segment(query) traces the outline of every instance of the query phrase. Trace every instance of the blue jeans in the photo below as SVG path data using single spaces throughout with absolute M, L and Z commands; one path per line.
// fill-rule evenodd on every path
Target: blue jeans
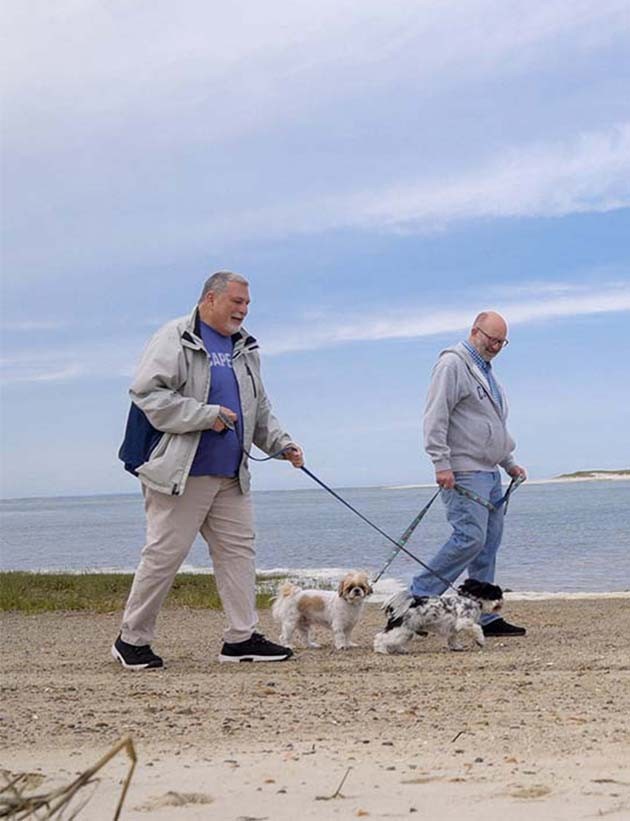
M 496 556 L 502 538 L 504 515 L 503 507 L 492 513 L 479 503 L 465 497 L 453 490 L 443 490 L 441 496 L 446 508 L 447 519 L 453 530 L 449 539 L 427 565 L 452 584 L 466 569 L 470 578 L 493 583 L 495 578 Z M 495 504 L 499 502 L 503 495 L 499 471 L 464 471 L 455 473 L 455 482 Z M 426 570 L 413 577 L 410 590 L 413 596 L 430 596 L 441 595 L 447 588 L 444 582 Z M 485 624 L 495 619 L 497 615 L 484 615 L 481 621 Z

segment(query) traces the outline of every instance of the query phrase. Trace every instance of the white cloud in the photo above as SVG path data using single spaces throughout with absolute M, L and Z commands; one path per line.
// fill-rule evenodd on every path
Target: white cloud
M 265 356 L 331 348 L 350 342 L 369 342 L 426 337 L 469 329 L 473 317 L 469 307 L 435 308 L 424 306 L 420 309 L 389 310 L 376 315 L 354 316 L 346 313 L 344 320 L 337 323 L 326 321 L 327 314 L 309 313 L 308 319 L 295 326 L 283 325 L 281 332 L 274 328 L 256 327 Z M 0 361 L 0 382 L 6 385 L 24 383 L 61 383 L 82 379 L 131 378 L 145 340 L 135 337 L 114 342 L 108 341 L 65 348 L 23 351 Z M 482 307 L 499 311 L 507 318 L 510 326 L 546 321 L 562 317 L 574 317 L 613 312 L 630 312 L 630 285 L 619 281 L 595 286 L 573 286 L 560 282 L 556 283 L 526 283 L 513 289 L 501 288 L 480 296 Z
M 52 383 L 67 382 L 85 376 L 85 371 L 83 365 L 76 363 L 71 363 L 56 370 L 52 368 L 46 369 L 40 362 L 38 366 L 33 363 L 29 365 L 23 366 L 18 369 L 12 369 L 9 362 L 8 373 L 2 381 L 6 384 L 25 383 Z
M 424 337 L 453 332 L 460 332 L 469 328 L 473 318 L 470 308 L 434 309 L 426 307 L 419 311 L 398 311 L 393 315 L 389 312 L 375 316 L 347 317 L 343 322 L 311 324 L 306 328 L 284 328 L 281 334 L 270 332 L 260 334 L 265 354 L 272 355 L 334 347 L 347 342 L 366 342 Z M 536 288 L 532 287 L 529 300 L 510 299 L 506 294 L 494 302 L 488 293 L 479 307 L 498 311 L 507 318 L 510 326 L 545 321 L 562 317 L 584 316 L 612 312 L 630 312 L 630 285 L 613 283 L 589 288 L 577 287 L 572 290 L 565 285 L 560 286 L 564 295 L 549 294 L 550 284 L 540 289 L 536 299 Z
M 52 320 L 17 320 L 4 322 L 1 327 L 2 331 L 8 333 L 28 333 L 44 331 L 59 330 L 64 329 L 68 324 Z
M 387 226 L 432 224 L 436 222 L 485 217 L 554 217 L 579 212 L 607 211 L 630 205 L 630 124 L 625 123 L 607 132 L 580 135 L 577 139 L 560 143 L 512 148 L 494 165 L 455 180 L 397 187 L 380 192 L 367 202 L 357 201 L 357 223 Z
M 41 105 L 51 105 L 50 94 L 104 115 L 161 94 L 168 96 L 185 87 L 180 103 L 202 102 L 210 96 L 225 100 L 240 123 L 295 115 L 294 105 L 283 107 L 279 103 L 289 95 L 306 110 L 320 94 L 343 93 L 330 79 L 343 71 L 345 85 L 405 77 L 433 88 L 465 70 L 467 75 L 494 72 L 499 62 L 506 73 L 557 56 L 558 48 L 567 47 L 572 51 L 591 51 L 616 38 L 630 26 L 625 0 L 549 0 L 543 4 L 522 0 L 467 0 L 466 4 L 437 0 L 388 0 L 320 0 L 314 10 L 311 0 L 270 0 L 263 4 L 240 0 L 224 3 L 188 0 L 175 4 L 166 0 L 103 3 L 96 0 L 30 0 L 8 0 L 3 4 L 5 83 L 6 94 L 22 101 L 26 94 L 47 91 Z M 276 100 L 267 110 L 233 102 L 235 86 L 247 102 Z M 309 77 L 310 98 L 300 101 L 294 97 L 295 86 Z M 216 124 L 231 129 L 225 113 L 221 111 Z
M 549 144 L 540 143 L 507 149 L 501 158 L 480 170 L 457 177 L 419 180 L 350 194 L 298 201 L 279 208 L 246 211 L 226 217 L 221 223 L 213 221 L 212 230 L 224 236 L 234 232 L 234 238 L 246 236 L 285 236 L 297 233 L 311 233 L 343 228 L 416 232 L 424 233 L 443 229 L 453 221 L 488 218 L 523 217 L 558 217 L 575 213 L 604 212 L 630 206 L 630 123 L 623 123 L 607 131 L 583 134 L 573 139 Z
M 131 378 L 137 361 L 144 344 L 137 339 L 127 338 L 127 340 L 86 342 L 83 338 L 79 344 L 65 345 L 49 345 L 44 348 L 20 346 L 20 349 L 0 359 L 0 384 L 9 385 L 16 385 L 28 383 L 64 383 L 81 379 L 94 379 Z
M 608 126 L 622 116 L 615 70 L 630 22 L 625 0 L 550 0 L 542 4 L 515 0 L 470 0 L 464 4 L 439 0 L 334 0 L 255 3 L 151 0 L 99 2 L 92 0 L 10 0 L 4 4 L 5 186 L 13 207 L 7 221 L 7 254 L 17 281 L 94 266 L 94 260 L 118 257 L 126 267 L 152 266 L 156 259 L 181 255 L 248 239 L 352 227 L 398 232 L 439 230 L 455 219 L 512 215 L 551 215 L 616 208 L 627 202 L 627 166 L 623 160 L 625 132 Z M 38 243 L 32 243 L 32 225 L 38 225 Z M 575 137 L 589 127 L 594 134 Z

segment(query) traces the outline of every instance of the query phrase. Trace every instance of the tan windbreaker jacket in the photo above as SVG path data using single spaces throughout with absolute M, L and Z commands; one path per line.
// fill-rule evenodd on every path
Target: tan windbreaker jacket
M 159 329 L 149 342 L 144 352 L 130 391 L 131 400 L 145 414 L 151 425 L 163 434 L 146 462 L 137 468 L 137 473 L 143 484 L 155 490 L 180 496 L 183 492 L 202 432 L 212 426 L 219 414 L 219 406 L 207 404 L 211 374 L 207 353 L 198 332 L 198 313 L 196 307 L 190 316 L 172 320 Z M 243 329 L 234 335 L 233 368 L 239 388 L 243 420 L 242 445 L 249 452 L 253 444 L 269 455 L 292 443 L 291 436 L 284 430 L 274 415 L 262 382 L 257 341 Z M 243 454 L 238 473 L 238 479 L 243 494 L 249 490 L 251 481 L 247 457 Z

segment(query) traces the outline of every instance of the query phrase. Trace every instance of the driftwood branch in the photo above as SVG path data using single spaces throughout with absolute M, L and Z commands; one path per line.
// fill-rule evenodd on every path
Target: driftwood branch
M 113 747 L 95 764 L 83 772 L 69 784 L 46 793 L 26 795 L 20 783 L 25 781 L 24 774 L 16 776 L 0 790 L 0 818 L 8 818 L 18 821 L 29 818 L 37 818 L 45 821 L 59 815 L 64 810 L 68 809 L 70 803 L 80 790 L 97 782 L 96 775 L 115 755 L 124 750 L 131 761 L 112 821 L 118 821 L 137 762 L 137 758 L 132 739 L 128 737 L 123 739 Z M 73 813 L 71 818 L 76 818 L 89 801 L 90 795 Z

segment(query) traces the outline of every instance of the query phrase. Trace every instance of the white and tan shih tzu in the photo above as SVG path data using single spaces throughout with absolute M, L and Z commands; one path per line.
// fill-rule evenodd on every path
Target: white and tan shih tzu
M 346 574 L 340 582 L 337 591 L 329 591 L 313 589 L 302 589 L 287 581 L 281 585 L 272 607 L 272 616 L 281 626 L 280 642 L 289 647 L 296 628 L 302 637 L 306 646 L 313 649 L 320 646 L 312 640 L 312 627 L 323 626 L 332 630 L 336 649 L 346 649 L 357 645 L 350 641 L 350 635 L 360 616 L 366 599 L 373 591 L 366 573 L 353 571 Z
M 388 620 L 385 629 L 376 635 L 374 641 L 374 651 L 385 654 L 405 653 L 407 643 L 415 636 L 425 636 L 429 633 L 436 633 L 444 637 L 450 650 L 462 650 L 461 637 L 467 634 L 473 637 L 478 646 L 483 647 L 485 638 L 479 622 L 482 614 L 499 612 L 503 603 L 503 592 L 499 586 L 468 578 L 457 590 L 457 594 L 431 597 L 413 597 L 407 592 L 397 593 L 384 607 Z

